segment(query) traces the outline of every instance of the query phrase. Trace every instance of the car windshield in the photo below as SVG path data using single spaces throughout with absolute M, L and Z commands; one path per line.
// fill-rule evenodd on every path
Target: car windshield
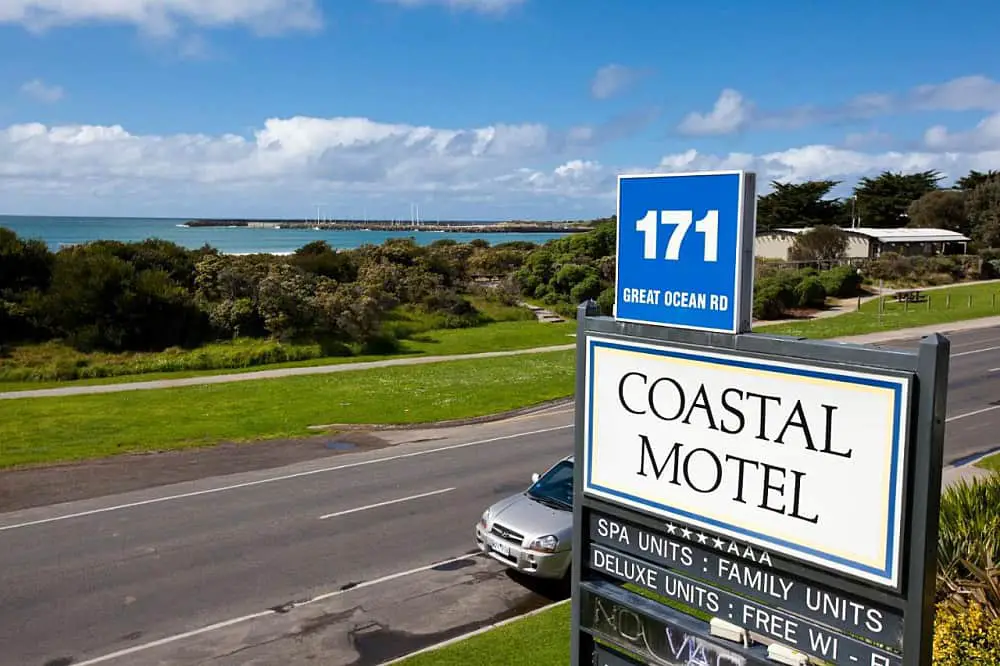
M 563 508 L 572 508 L 573 496 L 573 464 L 568 461 L 562 461 L 553 467 L 528 489 L 528 495 L 534 499 L 550 504 L 556 504 Z

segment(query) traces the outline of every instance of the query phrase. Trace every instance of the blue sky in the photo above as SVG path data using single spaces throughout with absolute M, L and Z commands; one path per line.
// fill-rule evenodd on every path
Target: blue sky
M 846 182 L 881 171 L 936 168 L 955 178 L 972 169 L 1000 168 L 1000 47 L 994 46 L 1000 8 L 994 1 L 966 0 L 940 12 L 940 4 L 922 0 L 731 3 L 671 3 L 654 0 L 354 0 L 350 2 L 275 0 L 5 0 L 0 5 L 0 213 L 193 216 L 300 216 L 314 214 L 318 202 L 328 216 L 409 216 L 410 202 L 418 202 L 424 218 L 579 218 L 613 213 L 616 173 L 738 167 L 757 170 L 761 182 L 831 177 Z

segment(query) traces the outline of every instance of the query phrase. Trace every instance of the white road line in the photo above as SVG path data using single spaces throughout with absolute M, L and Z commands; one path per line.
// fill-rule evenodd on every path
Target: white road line
M 437 495 L 453 491 L 456 488 L 452 487 L 409 496 L 381 502 L 341 511 L 320 516 L 320 520 L 327 519 L 391 505 Z
M 991 351 L 1000 350 L 1000 346 L 992 346 L 989 347 L 978 349 L 955 353 L 950 354 L 952 358 L 975 354 Z
M 978 415 L 1000 409 L 1000 405 L 994 405 L 989 407 L 988 407 L 957 415 L 945 419 L 946 423 Z
M 294 473 L 242 483 L 150 499 L 58 516 L 9 525 L 0 526 L 0 532 L 121 510 L 177 500 L 207 495 L 283 481 L 347 469 L 472 447 L 495 442 L 542 434 L 572 428 L 574 424 L 567 424 L 542 429 L 440 447 L 368 460 Z
M 193 630 L 134 646 L 77 663 L 74 666 L 91 666 L 104 663 L 141 652 L 227 627 L 277 614 L 278 610 L 267 610 L 222 621 Z M 374 586 L 426 571 L 439 566 L 468 559 L 471 555 L 463 555 L 363 582 L 347 589 L 340 589 L 319 595 L 293 605 L 292 608 L 296 608 L 343 595 L 361 589 Z M 281 612 L 286 612 L 291 609 L 284 607 Z
M 991 373 L 995 372 L 1000 371 L 1000 368 L 991 368 L 993 369 L 990 369 L 987 371 Z

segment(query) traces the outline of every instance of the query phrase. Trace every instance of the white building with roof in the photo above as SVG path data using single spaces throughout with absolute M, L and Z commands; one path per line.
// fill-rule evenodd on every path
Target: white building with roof
M 886 252 L 895 252 L 901 254 L 941 254 L 958 251 L 965 253 L 971 239 L 959 233 L 943 229 L 902 227 L 898 228 L 877 228 L 855 227 L 842 229 L 847 236 L 848 242 L 845 254 L 845 259 L 859 259 L 874 258 Z M 755 256 L 760 258 L 786 260 L 797 235 L 812 229 L 808 228 L 784 228 L 758 233 L 755 240 Z

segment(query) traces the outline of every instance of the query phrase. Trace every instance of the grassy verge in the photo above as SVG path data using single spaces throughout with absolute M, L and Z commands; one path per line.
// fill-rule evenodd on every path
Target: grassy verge
M 519 666 L 526 663 L 526 655 L 530 655 L 529 663 L 544 666 L 562 666 L 569 662 L 571 637 L 570 633 L 571 607 L 568 602 L 433 651 L 415 655 L 399 662 L 399 666 L 465 666 L 469 664 L 488 664 L 492 666 Z M 626 585 L 627 589 L 685 612 L 692 610 L 634 586 Z M 710 619 L 705 613 L 695 612 L 697 616 L 706 621 Z
M 309 425 L 332 423 L 408 424 L 479 416 L 522 407 L 572 395 L 574 388 L 574 352 L 570 350 L 537 354 L 435 363 L 423 366 L 416 372 L 410 367 L 391 367 L 351 372 L 112 394 L 82 395 L 65 398 L 0 401 L 0 467 L 88 459 L 123 453 L 164 450 L 215 444 L 219 442 L 305 436 Z
M 573 342 L 570 333 L 575 332 L 575 323 L 542 324 L 535 321 L 502 321 L 471 328 L 427 330 L 401 342 L 400 350 L 391 354 L 360 354 L 348 356 L 327 356 L 320 345 L 289 345 L 267 340 L 248 339 L 210 345 L 194 350 L 174 350 L 145 354 L 83 354 L 57 343 L 21 347 L 13 351 L 10 357 L 0 360 L 0 391 L 12 391 L 60 386 L 99 384 L 177 378 L 290 367 L 297 367 L 385 360 L 397 357 L 428 355 L 450 355 L 540 347 Z M 65 376 L 69 371 L 85 376 L 89 373 L 97 376 L 69 381 L 54 380 L 52 376 Z M 278 359 L 295 359 L 282 362 L 272 362 Z
M 783 324 L 757 324 L 755 332 L 802 336 L 817 339 L 824 339 L 954 322 L 990 316 L 1000 315 L 1000 284 L 971 284 L 925 291 L 922 302 L 905 304 L 896 302 L 892 296 L 883 297 L 883 311 L 879 314 L 879 299 L 873 299 L 862 304 L 860 310 L 830 317 Z
M 527 663 L 537 666 L 563 666 L 569 662 L 571 637 L 570 604 L 565 603 L 555 607 L 433 651 L 413 656 L 400 662 L 400 666 L 468 666 L 473 664 L 495 666 L 521 666 Z
M 981 459 L 975 463 L 976 466 L 989 471 L 1000 473 L 1000 453 L 996 453 Z

